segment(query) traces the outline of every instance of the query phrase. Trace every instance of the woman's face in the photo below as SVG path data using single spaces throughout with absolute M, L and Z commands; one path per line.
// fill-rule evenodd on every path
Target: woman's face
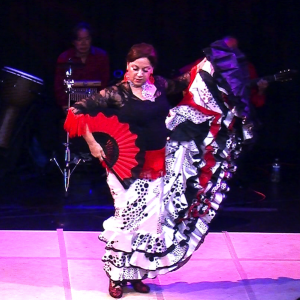
M 128 63 L 127 64 L 128 76 L 128 80 L 129 80 L 135 85 L 133 86 L 139 87 L 143 85 L 148 80 L 150 76 L 153 72 L 153 68 L 148 58 L 139 58 L 132 62 Z

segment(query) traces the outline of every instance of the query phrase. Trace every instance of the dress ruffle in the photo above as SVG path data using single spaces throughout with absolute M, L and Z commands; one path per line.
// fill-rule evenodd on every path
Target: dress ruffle
M 185 196 L 188 203 L 188 209 L 180 215 L 181 220 L 191 218 L 200 218 L 208 224 L 214 217 L 229 188 L 227 182 L 236 170 L 235 160 L 238 156 L 242 149 L 242 143 L 247 139 L 251 138 L 251 133 L 249 129 L 235 113 L 235 107 L 230 106 L 225 103 L 220 104 L 221 97 L 216 92 L 218 88 L 217 84 L 212 82 L 207 83 L 211 76 L 195 73 L 195 67 L 192 71 L 193 81 L 189 88 L 188 92 L 180 105 L 172 110 L 167 122 L 168 129 L 172 130 L 171 138 L 168 142 L 167 147 L 167 164 L 170 171 L 180 165 L 180 170 L 178 170 L 178 184 L 184 185 Z M 176 163 L 173 153 L 176 153 L 177 158 L 181 156 L 181 162 Z M 183 180 L 179 179 L 185 173 Z M 214 70 L 210 66 L 209 70 Z M 209 126 L 205 125 L 208 121 Z M 197 132 L 192 135 L 191 132 Z
M 250 90 L 248 84 L 250 78 L 247 60 L 245 55 L 237 48 L 231 48 L 227 46 L 223 39 L 214 42 L 208 47 L 203 50 L 207 58 L 213 66 L 215 72 L 213 73 L 214 80 L 218 85 L 227 91 L 228 101 L 231 107 L 235 107 L 237 114 L 241 117 L 245 116 L 250 117 L 250 109 L 249 105 L 250 101 Z

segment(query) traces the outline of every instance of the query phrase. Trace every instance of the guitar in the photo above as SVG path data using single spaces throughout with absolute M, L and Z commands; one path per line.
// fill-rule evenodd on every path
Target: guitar
M 296 70 L 286 69 L 288 70 L 282 70 L 275 74 L 253 79 L 251 79 L 248 85 L 251 87 L 253 87 L 257 85 L 258 84 L 256 83 L 262 79 L 268 81 L 268 83 L 270 83 L 276 81 L 283 82 L 292 80 L 297 74 L 299 72 Z

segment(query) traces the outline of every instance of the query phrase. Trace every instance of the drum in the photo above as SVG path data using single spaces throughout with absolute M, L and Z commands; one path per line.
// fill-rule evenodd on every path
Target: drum
M 39 78 L 13 68 L 9 67 L 3 67 L 1 77 L 2 77 L 1 82 L 2 83 L 0 97 L 1 106 L 0 121 L 0 147 L 9 148 L 12 133 L 17 119 L 22 109 L 27 107 L 37 96 L 41 94 L 43 86 L 43 80 Z

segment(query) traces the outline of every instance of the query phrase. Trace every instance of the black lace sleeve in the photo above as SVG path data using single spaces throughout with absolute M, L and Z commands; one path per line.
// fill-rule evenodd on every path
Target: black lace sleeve
M 104 89 L 99 92 L 101 93 L 98 93 L 94 94 L 87 98 L 77 102 L 73 105 L 78 111 L 77 114 L 93 114 L 98 111 L 99 111 L 104 108 L 108 108 L 112 107 L 117 108 L 122 107 L 124 104 L 124 93 L 122 93 L 122 88 L 120 88 L 120 85 L 116 85 Z
M 169 94 L 176 94 L 185 90 L 188 86 L 190 82 L 191 76 L 190 77 L 190 72 L 188 72 L 174 79 L 165 79 L 166 81 L 166 93 Z

